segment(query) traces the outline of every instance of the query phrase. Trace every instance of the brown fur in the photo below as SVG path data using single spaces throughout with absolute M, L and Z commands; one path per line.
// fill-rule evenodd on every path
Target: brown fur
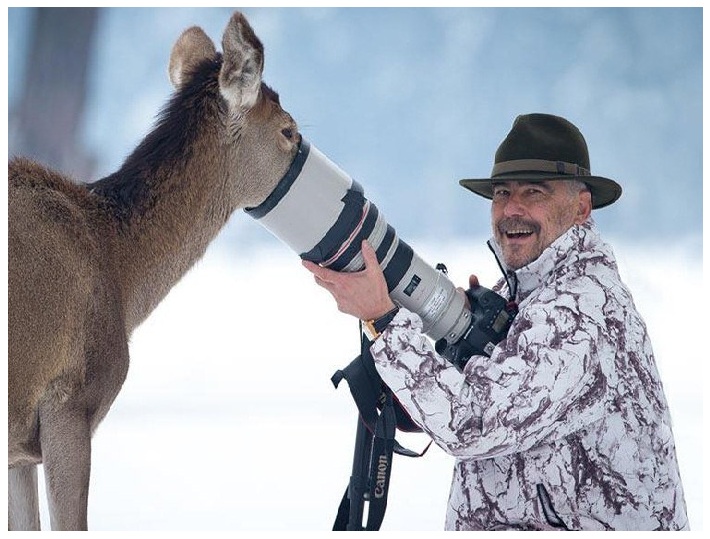
M 16 158 L 9 162 L 8 396 L 9 528 L 38 528 L 36 464 L 44 463 L 53 529 L 85 529 L 90 463 L 90 435 L 109 410 L 124 381 L 128 367 L 128 338 L 202 254 L 236 208 L 258 205 L 268 195 L 290 165 L 299 138 L 295 124 L 278 103 L 278 96 L 261 82 L 264 49 L 244 17 L 236 12 L 223 34 L 223 54 L 217 53 L 210 39 L 196 26 L 185 31 L 172 49 L 169 71 L 176 93 L 163 112 L 157 125 L 115 173 L 93 184 L 79 184 L 28 159 Z

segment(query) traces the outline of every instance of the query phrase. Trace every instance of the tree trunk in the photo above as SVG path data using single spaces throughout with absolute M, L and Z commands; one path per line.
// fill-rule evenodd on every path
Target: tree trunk
M 93 49 L 98 18 L 99 8 L 36 8 L 34 15 L 30 35 L 29 53 L 26 59 L 25 78 L 21 97 L 11 114 L 10 121 L 9 155 L 25 155 L 87 182 L 95 171 L 95 159 L 88 155 L 80 140 L 82 116 L 87 98 L 89 62 Z

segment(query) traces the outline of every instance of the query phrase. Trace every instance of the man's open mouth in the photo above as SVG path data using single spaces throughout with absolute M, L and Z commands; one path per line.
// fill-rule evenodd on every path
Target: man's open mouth
M 502 220 L 498 224 L 498 232 L 504 237 L 511 240 L 528 238 L 534 234 L 539 233 L 540 228 L 537 223 L 516 219 L 507 218 Z
M 505 232 L 506 237 L 512 239 L 517 239 L 527 237 L 533 234 L 535 230 L 529 229 L 512 229 L 514 230 L 509 230 Z

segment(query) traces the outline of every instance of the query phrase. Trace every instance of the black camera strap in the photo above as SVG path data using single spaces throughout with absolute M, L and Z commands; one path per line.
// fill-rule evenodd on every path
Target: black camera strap
M 352 471 L 348 487 L 341 501 L 333 527 L 333 531 L 368 531 L 379 530 L 385 514 L 392 464 L 392 455 L 396 453 L 410 457 L 419 457 L 425 454 L 429 445 L 420 453 L 402 447 L 395 439 L 396 429 L 415 432 L 421 431 L 397 402 L 390 391 L 380 378 L 369 350 L 370 342 L 363 334 L 361 344 L 361 353 L 344 369 L 336 371 L 331 380 L 336 388 L 344 378 L 347 382 L 359 412 Z M 363 520 L 366 502 L 368 504 L 367 521 L 363 526 Z

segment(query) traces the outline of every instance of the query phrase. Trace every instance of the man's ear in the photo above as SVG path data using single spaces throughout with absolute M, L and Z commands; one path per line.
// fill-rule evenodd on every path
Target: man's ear
M 591 192 L 587 190 L 582 190 L 578 195 L 578 204 L 577 213 L 575 221 L 575 224 L 581 224 L 585 222 L 589 217 L 591 213 L 592 207 L 592 197 Z

